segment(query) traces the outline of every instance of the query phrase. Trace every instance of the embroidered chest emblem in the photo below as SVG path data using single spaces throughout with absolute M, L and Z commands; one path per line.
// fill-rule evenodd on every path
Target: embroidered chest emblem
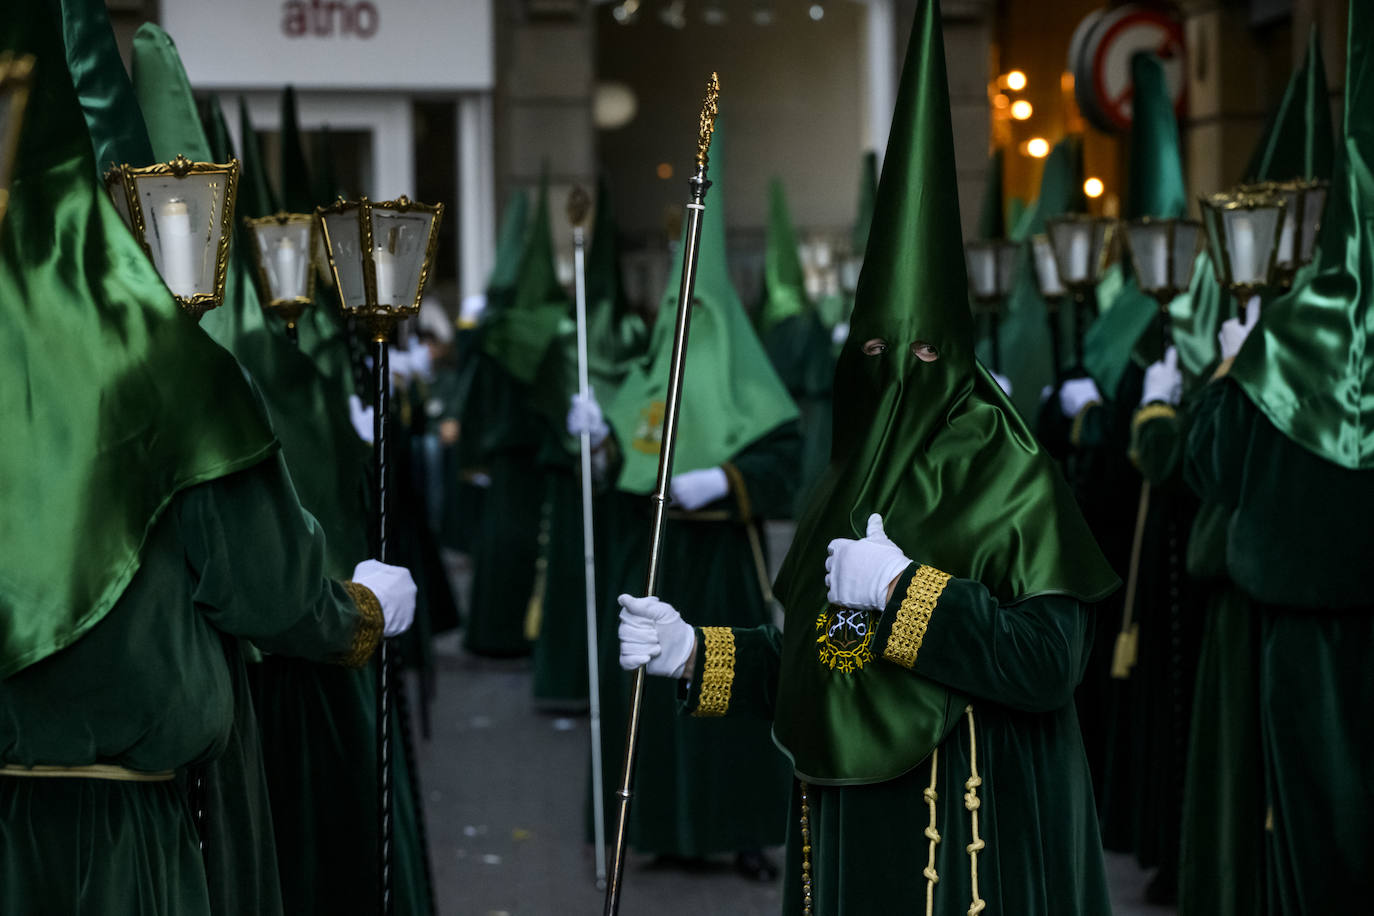
M 657 455 L 660 451 L 663 432 L 665 401 L 654 401 L 640 411 L 639 422 L 631 444 L 634 449 L 645 454 Z
M 831 670 L 847 674 L 860 670 L 873 659 L 872 648 L 874 626 L 868 611 L 849 609 L 832 604 L 818 616 L 816 624 L 817 636 L 816 640 L 818 659 Z

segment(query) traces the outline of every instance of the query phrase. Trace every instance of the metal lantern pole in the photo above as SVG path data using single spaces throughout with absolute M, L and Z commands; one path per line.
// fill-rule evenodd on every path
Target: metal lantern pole
M 712 72 L 700 117 L 695 172 L 689 181 L 691 199 L 687 205 L 687 224 L 682 242 L 684 246 L 683 265 L 678 297 L 675 331 L 665 403 L 664 421 L 656 484 L 651 498 L 653 515 L 644 595 L 654 595 L 658 589 L 659 566 L 681 397 L 705 196 L 710 184 L 707 176 L 708 154 L 718 108 L 719 82 L 717 74 Z M 642 666 L 633 673 L 618 812 L 615 851 L 610 872 L 604 910 L 605 916 L 616 916 L 619 911 L 624 865 L 628 842 L 629 818 L 646 672 Z
M 590 431 L 580 433 L 580 450 L 586 626 L 592 780 L 592 804 L 596 887 L 603 890 L 606 882 L 606 842 L 599 677 L 598 625 L 594 538 L 592 448 Z M 585 269 L 585 223 L 590 203 L 587 193 L 580 187 L 574 189 L 568 204 L 569 217 L 573 225 L 575 299 L 579 395 L 584 401 L 590 398 Z

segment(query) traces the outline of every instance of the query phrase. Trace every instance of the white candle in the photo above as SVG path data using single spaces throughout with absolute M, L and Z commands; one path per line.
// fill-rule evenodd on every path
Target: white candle
M 304 260 L 300 249 L 295 240 L 287 235 L 278 240 L 273 253 L 276 276 L 276 293 L 278 299 L 291 299 L 303 297 L 305 293 L 305 284 Z
M 973 258 L 975 295 L 986 296 L 994 295 L 996 290 L 995 263 L 995 258 L 989 251 Z
M 1171 280 L 1168 268 L 1168 248 L 1166 235 L 1162 234 L 1153 235 L 1150 256 L 1153 278 L 1167 287 Z
M 1063 294 L 1064 288 L 1060 280 L 1052 246 L 1047 240 L 1037 237 L 1034 242 L 1035 262 L 1042 293 L 1048 296 L 1057 296 Z
M 179 199 L 172 199 L 158 209 L 158 240 L 162 255 L 161 263 L 164 282 L 175 295 L 182 297 L 190 297 L 196 294 L 198 275 L 194 261 L 194 240 L 187 203 Z
M 377 297 L 377 305 L 397 305 L 394 286 L 395 266 L 395 256 L 383 247 L 379 246 L 374 249 L 374 257 Z
M 1279 264 L 1292 265 L 1295 259 L 1295 250 L 1296 222 L 1295 215 L 1290 202 L 1290 207 L 1285 210 L 1281 227 L 1278 245 L 1277 260 Z
M 1261 279 L 1261 268 L 1256 262 L 1255 227 L 1251 216 L 1243 212 L 1238 212 L 1231 218 L 1229 235 L 1230 241 L 1232 278 L 1235 283 L 1255 283 Z
M 1089 238 L 1087 232 L 1074 232 L 1071 238 L 1069 257 L 1069 271 L 1066 279 L 1070 282 L 1080 282 L 1088 280 L 1089 268 Z

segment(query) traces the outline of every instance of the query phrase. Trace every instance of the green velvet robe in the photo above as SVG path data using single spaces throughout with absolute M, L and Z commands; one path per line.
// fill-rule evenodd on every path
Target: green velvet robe
M 240 638 L 268 650 L 320 660 L 365 662 L 380 633 L 380 619 L 364 617 L 340 583 L 324 578 L 325 540 L 314 519 L 302 510 L 279 457 L 249 469 L 181 492 L 152 531 L 140 569 L 110 614 L 74 645 L 0 682 L 0 762 L 21 766 L 110 764 L 141 771 L 185 770 L 220 758 L 228 748 L 251 763 L 253 738 L 234 731 L 236 712 L 248 711 Z M 13 913 L 205 914 L 224 911 L 220 899 L 213 908 L 190 809 L 178 782 L 133 783 L 91 779 L 0 776 L 0 912 Z M 274 879 L 254 870 L 226 877 L 240 912 L 280 913 L 280 901 L 259 896 L 274 888 Z M 251 841 L 243 828 L 208 822 L 207 844 Z M 253 797 L 233 798 L 241 816 L 253 817 Z M 261 787 L 261 770 L 237 777 L 250 787 Z
M 661 678 L 648 678 L 644 699 L 634 801 L 631 806 L 630 845 L 640 852 L 695 858 L 778 845 L 784 840 L 789 787 L 788 762 L 772 742 L 765 722 L 746 719 L 699 722 L 677 717 L 676 685 Z M 749 533 L 752 527 L 762 546 L 761 519 L 787 512 L 794 496 L 800 436 L 796 423 L 790 421 L 743 450 L 726 468 L 733 492 L 695 513 L 669 512 L 662 554 L 659 596 L 705 625 L 752 627 L 771 622 L 773 616 Z M 650 500 L 620 492 L 621 509 L 615 515 L 600 634 L 603 754 L 607 824 L 614 825 L 631 677 L 619 668 L 615 594 L 643 592 L 647 561 Z
M 912 670 L 972 698 L 969 710 L 931 758 L 897 779 L 876 784 L 838 787 L 806 786 L 808 833 L 802 835 L 801 785 L 794 789 L 789 820 L 783 912 L 800 915 L 804 906 L 804 862 L 808 852 L 814 916 L 901 912 L 965 916 L 974 904 L 974 858 L 968 847 L 976 846 L 977 897 L 987 906 L 983 912 L 1027 916 L 1108 916 L 1110 909 L 1092 790 L 1072 697 L 1092 647 L 1093 613 L 1074 599 L 1051 594 L 1000 607 L 979 582 L 951 579 L 937 601 Z M 774 627 L 734 630 L 734 659 L 726 717 L 771 717 L 778 687 L 780 636 Z M 917 567 L 914 563 L 900 579 L 874 633 L 874 664 L 892 664 L 880 658 Z M 711 651 L 699 628 L 693 680 L 685 690 L 686 710 L 700 715 L 712 710 L 701 694 Z
M 1374 702 L 1374 610 L 1367 577 L 1368 558 L 1374 555 L 1374 532 L 1366 522 L 1374 511 L 1374 474 L 1339 467 L 1302 448 L 1280 433 L 1230 379 L 1209 384 L 1199 405 L 1188 445 L 1190 475 L 1205 499 L 1228 510 L 1227 572 L 1253 603 L 1253 614 L 1258 617 L 1257 690 L 1261 755 L 1257 761 L 1264 778 L 1264 866 L 1266 913 L 1363 912 L 1374 892 L 1374 820 L 1368 814 L 1374 807 L 1374 736 L 1367 723 Z

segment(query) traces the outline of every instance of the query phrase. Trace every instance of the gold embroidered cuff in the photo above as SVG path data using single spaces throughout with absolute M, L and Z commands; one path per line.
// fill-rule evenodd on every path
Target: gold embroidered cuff
M 356 606 L 360 615 L 360 619 L 349 650 L 337 658 L 338 663 L 347 667 L 358 668 L 363 667 L 376 649 L 383 633 L 384 619 L 379 601 L 371 590 L 357 582 L 345 581 L 341 584 Z
M 1138 431 L 1141 426 L 1155 419 L 1173 419 L 1176 415 L 1176 410 L 1173 406 L 1163 403 L 1150 403 L 1138 409 L 1133 419 L 1132 426 L 1133 433 Z
M 736 466 L 731 463 L 726 463 L 721 466 L 730 484 L 730 490 L 736 499 L 740 520 L 744 522 L 752 521 L 752 508 L 748 492 L 743 476 Z
M 920 565 L 910 581 L 904 600 L 899 608 L 883 651 L 884 658 L 909 669 L 913 667 L 935 607 L 951 576 L 928 565 Z
M 1091 409 L 1101 405 L 1103 401 L 1097 400 L 1093 400 L 1083 406 L 1075 416 L 1072 425 L 1070 437 L 1071 444 L 1076 447 L 1080 447 L 1084 422 Z
M 701 627 L 700 632 L 704 647 L 704 655 L 702 669 L 698 674 L 700 681 L 700 692 L 696 709 L 692 714 L 699 717 L 720 717 L 728 713 L 735 668 L 736 648 L 733 630 L 728 627 Z

